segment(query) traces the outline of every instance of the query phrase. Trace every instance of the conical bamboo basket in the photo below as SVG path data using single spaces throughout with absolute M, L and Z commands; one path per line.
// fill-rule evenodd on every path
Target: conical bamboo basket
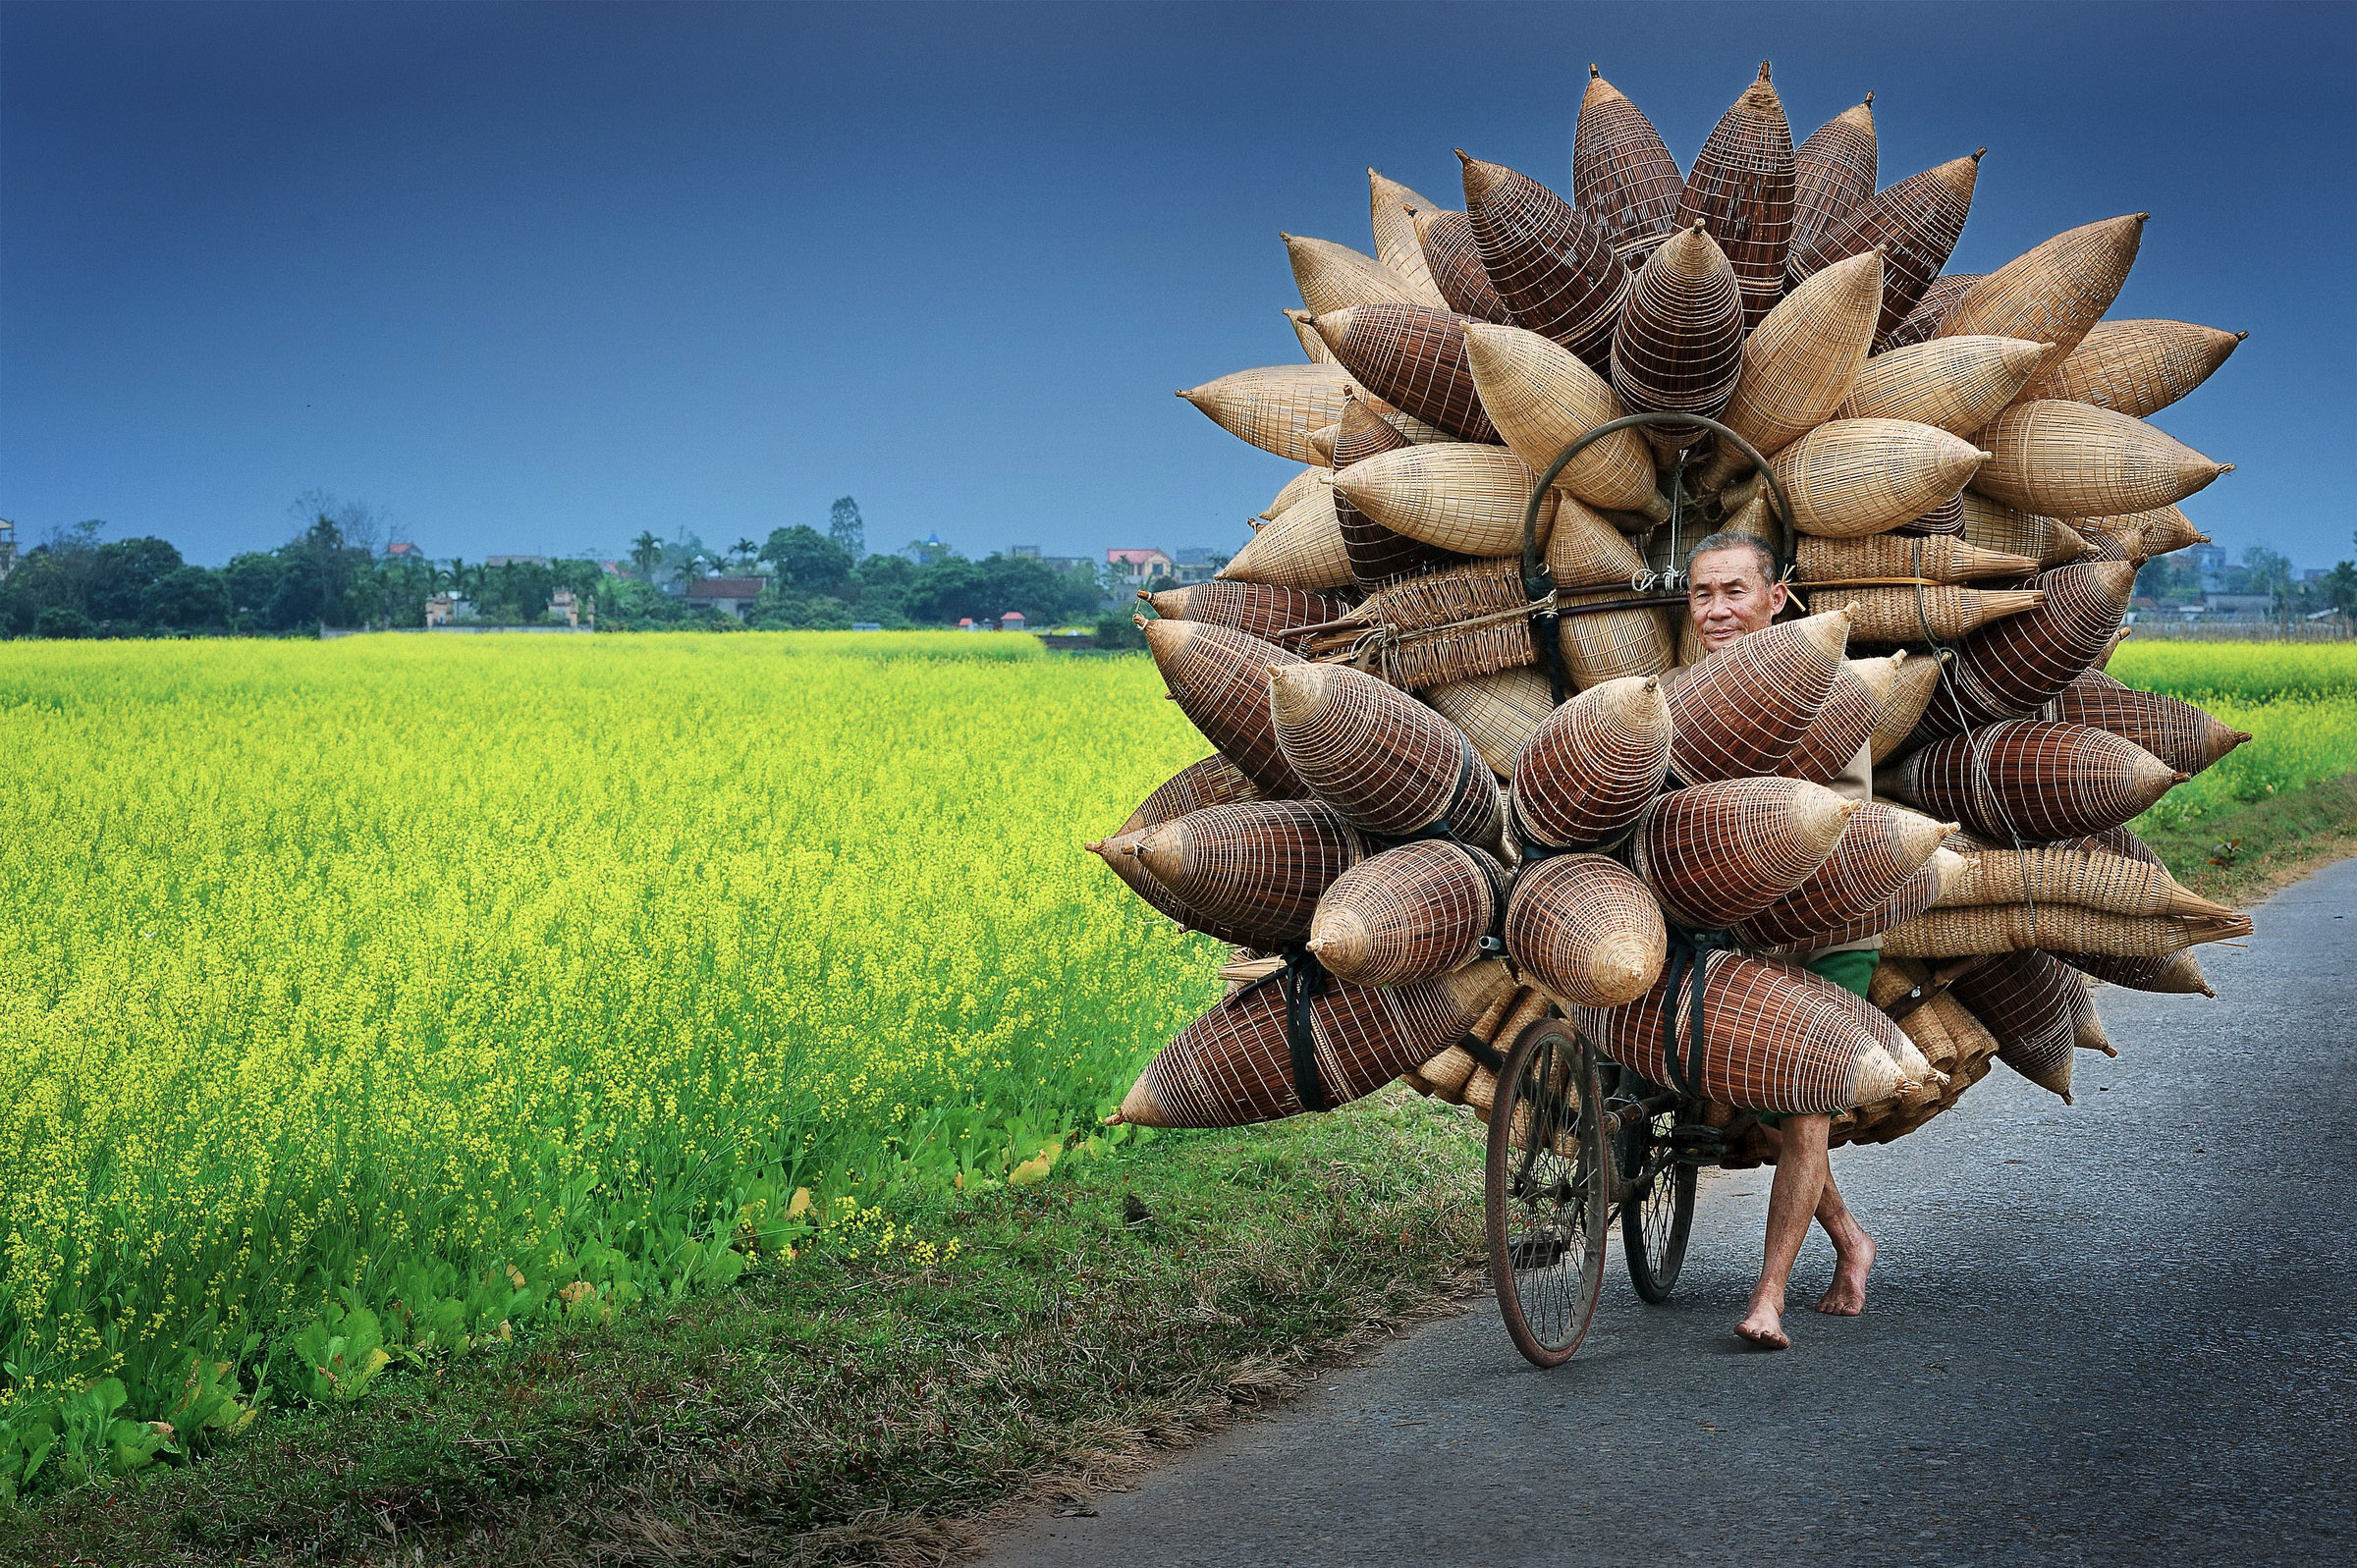
M 1794 156 L 1794 195 L 1791 248 L 1798 252 L 1819 235 L 1828 234 L 1846 221 L 1875 192 L 1878 170 L 1878 147 L 1871 107 L 1873 95 L 1870 91 L 1864 101 L 1828 122 L 1797 147 Z M 1789 277 L 1790 285 L 1804 280 Z
M 1413 691 L 1535 664 L 1538 656 L 1529 625 L 1529 604 L 1515 560 L 1485 561 L 1398 582 L 1376 592 L 1349 614 L 1304 634 L 1299 642 L 1309 654 L 1379 674 L 1390 683 Z
M 2133 417 L 2081 403 L 2048 401 L 2016 405 L 1981 433 L 1993 456 L 1972 478 L 1972 487 L 2007 505 L 2048 515 L 2083 517 L 2138 513 L 2182 501 L 2233 467 L 2213 460 Z
M 2070 1104 L 2070 1083 L 2079 1019 L 2092 1006 L 2084 982 L 2056 960 L 2042 952 L 2005 953 L 1956 979 L 1950 990 L 1998 1041 L 1998 1059 Z
M 1885 298 L 1877 340 L 1889 339 L 1916 307 L 1951 252 L 1969 212 L 1981 152 L 1913 175 L 1878 192 L 1853 210 L 1848 219 L 1793 253 L 1787 270 L 1795 283 L 1837 261 L 1882 246 L 1886 247 Z
M 1264 525 L 1215 574 L 1216 580 L 1254 583 L 1312 592 L 1352 587 L 1354 580 L 1337 511 L 1337 489 L 1320 485 Z
M 1945 316 L 1984 279 L 1985 274 L 1942 274 L 1931 281 L 1918 303 L 1895 329 L 1877 335 L 1876 351 L 1880 353 L 1909 347 L 1934 339 Z
M 1448 303 L 1427 269 L 1410 208 L 1428 208 L 1433 204 L 1411 189 L 1386 178 L 1370 167 L 1369 174 L 1371 225 L 1379 262 L 1407 287 L 1414 302 L 1447 309 Z
M 1917 643 L 1957 639 L 2001 618 L 2034 610 L 2045 602 L 2043 590 L 1979 589 L 1954 585 L 1921 586 L 1903 586 L 1823 589 L 1816 597 L 1826 604 L 1842 603 L 1851 618 L 1853 637 L 1864 643 Z
M 1839 611 L 1778 624 L 1744 635 L 1696 666 L 1672 673 L 1664 683 L 1673 727 L 1671 772 L 1683 784 L 1778 773 L 1824 707 L 1840 673 L 1848 626 L 1846 616 Z
M 2166 695 L 2130 688 L 2100 672 L 2091 670 L 2064 687 L 2041 714 L 2058 722 L 2093 727 L 2126 738 L 2179 773 L 2196 776 L 2253 737 L 2249 733 L 2223 725 L 2193 704 Z
M 1494 773 L 1510 779 L 1516 758 L 1531 734 L 1555 708 L 1547 679 L 1533 668 L 1503 671 L 1469 679 L 1433 686 L 1419 693 L 1434 709 L 1466 734 Z
M 1507 950 L 1524 975 L 1566 1006 L 1616 1007 L 1644 995 L 1658 978 L 1667 952 L 1667 933 L 1660 908 L 1645 886 L 1620 864 L 1599 855 L 1576 854 L 1552 856 L 1530 867 L 1516 882 L 1504 930 Z
M 1365 516 L 1403 536 L 1471 557 L 1502 557 L 1520 552 L 1526 504 L 1538 476 L 1507 447 L 1453 443 L 1405 447 L 1372 456 L 1337 471 L 1335 495 Z
M 2190 949 L 2160 957 L 2127 957 L 2065 951 L 2054 954 L 2064 962 L 2097 979 L 2128 989 L 2164 994 L 2217 996 Z
M 2020 401 L 2074 400 L 2142 419 L 2185 397 L 2219 368 L 2247 335 L 2166 319 L 2127 319 L 2096 322 L 2077 349 L 2022 392 Z
M 1591 64 L 1591 76 L 1577 116 L 1573 145 L 1572 184 L 1576 206 L 1603 219 L 1610 232 L 1614 249 L 1624 263 L 1634 268 L 1676 227 L 1675 216 L 1684 182 L 1656 128 L 1632 102 L 1611 85 Z
M 1792 523 L 1796 531 L 1840 539 L 1878 533 L 1919 516 L 1955 494 L 1983 468 L 1989 455 L 1969 441 L 1932 426 L 1897 419 L 1836 419 L 1816 428 L 1771 458 L 1771 466 L 1792 506 Z
M 1617 679 L 1658 676 L 1670 671 L 1676 662 L 1677 642 L 1667 615 L 1649 607 L 1565 615 L 1558 622 L 1558 644 L 1566 679 L 1581 692 Z M 1615 588 L 1587 593 L 1558 593 L 1558 604 L 1566 607 L 1608 603 L 1629 598 L 1626 588 Z
M 1293 1084 L 1284 987 L 1273 977 L 1240 992 L 1183 1030 L 1155 1055 L 1124 1101 L 1118 1119 L 1146 1127 L 1213 1127 L 1240 1125 L 1294 1114 L 1303 1108 Z M 1412 987 L 1373 988 L 1331 982 L 1308 1002 L 1313 1056 L 1329 1104 L 1343 1104 L 1371 1093 L 1449 1047 L 1511 981 L 1503 963 L 1490 960 Z
M 2036 573 L 2039 563 L 2027 556 L 1983 549 L 1958 535 L 1911 536 L 1881 534 L 1852 539 L 1830 539 L 1803 535 L 1797 541 L 1795 577 L 1801 585 L 1891 577 L 1924 579 L 1936 583 L 1962 583 L 1986 578 L 2026 576 Z
M 1793 780 L 1745 778 L 1699 784 L 1660 796 L 1644 810 L 1628 845 L 1632 869 L 1653 888 L 1671 918 L 1690 929 L 1719 930 L 1755 914 L 1801 884 L 1830 855 L 1847 821 L 1864 802 L 1846 800 L 1821 785 Z
M 1134 854 L 1144 869 L 1189 908 L 1263 946 L 1297 942 L 1309 936 L 1312 913 L 1329 885 L 1371 852 L 1342 815 L 1322 802 L 1262 800 L 1208 807 L 1142 832 Z
M 1342 428 L 1339 422 L 1321 428 L 1310 433 L 1308 440 L 1311 449 L 1321 462 L 1330 468 L 1334 466 L 1334 449 Z
M 1748 947 L 1806 942 L 1839 929 L 1860 916 L 1884 908 L 1930 860 L 1953 826 L 1879 802 L 1861 803 L 1826 860 L 1797 887 L 1734 927 L 1731 934 Z
M 1190 621 L 1228 627 L 1275 643 L 1288 628 L 1325 622 L 1347 612 L 1345 602 L 1321 594 L 1246 581 L 1211 581 L 1141 595 L 1162 619 Z
M 2172 505 L 2135 514 L 2083 519 L 2080 527 L 2104 531 L 2119 541 L 2128 557 L 2146 560 L 2212 540 L 2193 525 L 2181 509 Z
M 1987 334 L 2056 344 L 2054 362 L 2069 357 L 2115 297 L 2135 259 L 2147 214 L 2139 213 L 2078 227 L 2056 236 L 1989 274 L 1942 320 L 1938 336 Z
M 1083 848 L 1097 855 L 1145 903 L 1188 931 L 1197 931 L 1233 946 L 1250 946 L 1259 941 L 1250 927 L 1233 925 L 1197 909 L 1145 869 L 1138 857 L 1138 847 L 1145 836 L 1156 828 L 1142 828 L 1120 833 L 1107 839 L 1088 841 Z
M 1634 593 L 1647 568 L 1646 559 L 1625 534 L 1577 500 L 1559 491 L 1555 493 L 1554 519 L 1545 541 L 1544 556 L 1551 581 L 1560 589 L 1585 589 L 1605 586 L 1625 587 Z
M 1516 837 L 1528 848 L 1577 849 L 1610 843 L 1622 836 L 1661 789 L 1668 768 L 1672 724 L 1668 705 L 1657 678 L 1633 677 L 1610 681 L 1583 691 L 1547 715 L 1523 746 L 1515 762 L 1509 811 Z
M 1610 346 L 1611 388 L 1630 411 L 1673 411 L 1718 418 L 1731 398 L 1740 374 L 1744 326 L 1744 296 L 1727 258 L 1699 221 L 1661 243 L 1634 276 Z M 1672 455 L 1703 435 L 1701 425 L 1643 426 L 1644 437 L 1660 454 Z
M 1488 443 L 1501 439 L 1479 403 L 1464 363 L 1463 318 L 1448 311 L 1405 304 L 1376 304 L 1317 315 L 1316 326 L 1343 365 L 1379 398 L 1410 415 L 1466 441 Z
M 1333 242 L 1281 234 L 1305 307 L 1315 316 L 1365 304 L 1424 302 L 1407 282 L 1372 257 Z
M 1132 834 L 1206 807 L 1263 798 L 1257 786 L 1224 757 L 1215 753 L 1178 772 L 1146 797 L 1117 831 L 1122 834 Z
M 1278 746 L 1268 697 L 1270 667 L 1296 664 L 1301 661 L 1276 644 L 1230 629 L 1191 622 L 1155 620 L 1142 622 L 1141 630 L 1175 702 L 1220 752 L 1269 797 L 1299 800 L 1312 794 Z
M 1432 710 L 1379 678 L 1338 666 L 1291 664 L 1271 675 L 1269 706 L 1285 756 L 1314 793 L 1367 833 L 1399 838 L 1443 828 L 1459 840 L 1501 852 L 1502 806 L 1495 779 L 1465 736 Z
M 2073 905 L 2121 916 L 2191 916 L 2210 919 L 2238 919 L 2232 909 L 2203 897 L 2176 882 L 2165 868 L 2128 856 L 2090 849 L 2052 845 L 2019 849 L 1985 849 L 1972 856 L 1967 874 L 1944 895 L 1938 909 L 1995 905 Z
M 1628 283 L 1628 272 L 1614 252 L 1609 229 L 1594 217 L 1578 211 L 1543 186 L 1504 166 L 1473 159 L 1460 151 L 1467 214 L 1486 272 L 1514 323 L 1554 341 L 1599 370 L 1605 365 Z
M 1918 916 L 1934 905 L 1967 859 L 1943 846 L 1901 884 L 1890 898 L 1872 908 L 1849 916 L 1824 929 L 1784 936 L 1816 921 L 1814 917 L 1787 920 L 1782 899 L 1733 928 L 1739 940 L 1764 951 L 1781 955 L 1801 955 L 1873 939 Z
M 1314 464 L 1302 468 L 1291 476 L 1280 490 L 1269 506 L 1253 521 L 1254 528 L 1279 514 L 1307 496 L 1316 487 L 1331 486 L 1333 477 L 1331 468 Z
M 1962 639 L 1943 689 L 1925 713 L 1924 734 L 1952 734 L 1974 724 L 2024 716 L 2044 706 L 2096 662 L 2120 627 L 2134 583 L 2135 568 L 2125 561 L 2092 561 L 2054 568 L 2037 579 L 2048 599 L 2036 608 L 1993 622 Z
M 1796 190 L 1795 156 L 1787 121 L 1764 61 L 1758 79 L 1738 97 L 1706 139 L 1686 177 L 1675 218 L 1679 229 L 1702 223 L 1719 240 L 1741 289 L 1745 329 L 1756 328 L 1783 297 Z
M 1505 441 L 1525 463 L 1543 471 L 1575 439 L 1628 412 L 1608 384 L 1575 355 L 1537 334 L 1513 327 L 1468 324 L 1463 331 L 1469 369 L 1485 408 Z M 1650 448 L 1632 428 L 1602 437 L 1566 464 L 1554 486 L 1595 509 L 1638 514 L 1655 522 L 1668 519 L 1669 506 L 1656 490 L 1656 467 Z
M 1837 674 L 1826 702 L 1777 773 L 1781 776 L 1828 784 L 1841 775 L 1869 742 L 1881 698 L 1856 672 L 1863 666 L 1877 676 L 1886 695 L 1891 687 L 1889 659 L 1847 662 Z
M 1742 349 L 1740 376 L 1722 420 L 1765 454 L 1774 454 L 1835 415 L 1869 363 L 1867 356 L 1882 298 L 1882 253 L 1874 249 L 1830 266 L 1798 286 L 1751 331 Z M 1706 488 L 1751 467 L 1751 460 L 1723 439 L 1700 481 Z
M 1354 985 L 1389 986 L 1430 980 L 1476 958 L 1480 941 L 1503 922 L 1508 878 L 1503 867 L 1482 852 L 1457 843 L 1430 840 L 1396 846 L 1366 859 L 1335 880 L 1317 905 L 1306 946 L 1332 974 Z
M 2026 514 L 1968 489 L 1962 495 L 1962 535 L 1969 543 L 1985 549 L 2031 557 L 2042 567 L 2059 567 L 2087 556 L 2090 546 L 2070 525 L 2056 518 Z
M 1398 581 L 1465 564 L 1463 556 L 1400 535 L 1368 516 L 1338 494 L 1335 501 L 1338 527 L 1354 581 L 1361 590 L 1371 591 Z M 1352 399 L 1346 406 L 1333 455 L 1338 472 L 1369 458 L 1409 446 L 1405 438 L 1358 400 Z M 1316 621 L 1332 620 L 1334 616 L 1321 616 Z
M 1962 497 L 1961 492 L 1929 512 L 1890 530 L 1891 534 L 1904 537 L 1935 537 L 1960 534 L 1962 529 Z
M 2051 355 L 2054 345 L 1998 337 L 1976 335 L 1945 338 L 1874 355 L 1838 414 L 1844 418 L 1877 417 L 1901 419 L 1934 426 L 1960 436 L 1973 435 L 2008 406 Z
M 1878 788 L 1929 812 L 1960 821 L 1973 832 L 2002 842 L 2071 838 L 2124 823 L 2146 810 L 2183 777 L 2132 743 L 2102 730 L 2046 722 L 2016 720 L 1997 724 L 1927 745 L 1877 776 Z
M 1483 266 L 1468 216 L 1461 211 L 1417 209 L 1413 215 L 1429 272 L 1450 309 L 1482 322 L 1508 323 L 1511 318 Z
M 1891 696 L 1878 709 L 1869 740 L 1873 759 L 1877 767 L 1896 752 L 1914 731 L 1938 690 L 1947 653 L 1944 649 L 1934 656 L 1912 658 L 1895 669 Z
M 1288 308 L 1282 312 L 1294 332 L 1308 361 L 1314 365 L 1339 365 L 1332 352 L 1315 330 L 1313 317 L 1308 310 L 1300 308 Z
M 1740 1108 L 1822 1114 L 1895 1095 L 1905 1079 L 1880 1043 L 1869 1003 L 1840 987 L 1789 965 L 1723 950 L 1707 952 L 1703 960 L 1703 1021 L 1697 1097 Z M 1615 1009 L 1578 1009 L 1577 1024 L 1605 1054 L 1658 1083 L 1672 1082 L 1663 1028 L 1665 1015 L 1677 1018 L 1683 1059 L 1690 1023 L 1689 977 L 1670 996 L 1667 974 L 1643 998 Z
M 1333 365 L 1285 365 L 1243 370 L 1178 394 L 1237 438 L 1289 460 L 1317 465 L 1319 460 L 1308 440 L 1311 432 L 1338 421 L 1351 378 L 1344 370 Z

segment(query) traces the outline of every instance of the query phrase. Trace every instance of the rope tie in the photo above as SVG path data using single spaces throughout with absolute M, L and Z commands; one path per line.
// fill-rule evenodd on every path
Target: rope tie
M 1732 949 L 1735 946 L 1724 931 L 1690 931 L 1672 928 L 1661 1012 L 1665 1062 L 1674 1090 L 1689 1100 L 1702 1099 L 1699 1087 L 1702 1064 L 1704 1026 L 1704 996 L 1708 952 Z M 1679 1050 L 1677 995 L 1679 984 L 1690 975 L 1685 1058 Z
M 1324 1111 L 1331 1106 L 1317 1063 L 1310 1002 L 1326 989 L 1327 970 L 1305 947 L 1288 946 L 1284 950 L 1285 967 L 1278 976 L 1286 1003 L 1286 1024 L 1292 1081 L 1298 1103 L 1305 1111 Z

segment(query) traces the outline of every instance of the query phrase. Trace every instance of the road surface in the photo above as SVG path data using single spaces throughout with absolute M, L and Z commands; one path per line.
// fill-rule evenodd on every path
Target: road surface
M 1729 1334 L 1756 1271 L 1769 1171 L 1708 1176 L 1676 1302 L 1648 1309 L 1628 1286 L 1616 1242 L 1595 1332 L 1571 1364 L 1543 1374 L 1518 1359 L 1489 1304 L 1410 1335 L 1273 1416 L 1233 1428 L 1096 1505 L 1097 1517 L 1033 1519 L 995 1542 L 989 1562 L 1043 1565 L 1647 1564 L 1673 1562 L 2149 1564 L 2357 1561 L 2357 861 L 2344 861 L 2253 910 L 2258 934 L 2246 949 L 2202 948 L 2218 1000 L 2103 989 L 2098 1002 L 2120 1057 L 2079 1056 L 2073 1108 L 2000 1067 L 1954 1110 L 1895 1145 L 1836 1152 L 1836 1174 L 1882 1248 L 1866 1316 L 1834 1320 L 1806 1310 L 1831 1275 L 1832 1253 L 1815 1233 L 1793 1279 L 1789 1353 L 1747 1353 Z

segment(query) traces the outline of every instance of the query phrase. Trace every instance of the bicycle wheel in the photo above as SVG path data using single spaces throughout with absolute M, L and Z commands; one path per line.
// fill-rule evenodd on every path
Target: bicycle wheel
M 1627 1189 L 1620 1208 L 1622 1244 L 1632 1284 L 1642 1299 L 1654 1305 L 1668 1302 L 1677 1280 L 1690 1234 L 1697 1183 L 1696 1164 L 1676 1157 L 1669 1136 L 1676 1118 L 1674 1109 L 1666 1109 L 1650 1117 L 1638 1116 L 1619 1133 L 1621 1170 Z
M 1538 1019 L 1521 1033 L 1505 1059 L 1491 1109 L 1485 1174 L 1485 1218 L 1493 1278 L 1507 1332 L 1524 1358 L 1544 1369 L 1560 1365 L 1576 1351 L 1592 1321 L 1600 1290 L 1614 1181 L 1600 1111 L 1602 1103 L 1594 1052 L 1563 1020 Z

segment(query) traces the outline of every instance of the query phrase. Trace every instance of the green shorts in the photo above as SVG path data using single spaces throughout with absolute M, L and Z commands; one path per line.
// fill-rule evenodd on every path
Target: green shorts
M 1862 998 L 1868 998 L 1872 976 L 1880 960 L 1879 950 L 1859 949 L 1822 953 L 1806 966 L 1809 972 L 1819 975 Z M 1785 1113 L 1762 1110 L 1753 1113 L 1761 1124 L 1772 1127 L 1780 1124 Z

